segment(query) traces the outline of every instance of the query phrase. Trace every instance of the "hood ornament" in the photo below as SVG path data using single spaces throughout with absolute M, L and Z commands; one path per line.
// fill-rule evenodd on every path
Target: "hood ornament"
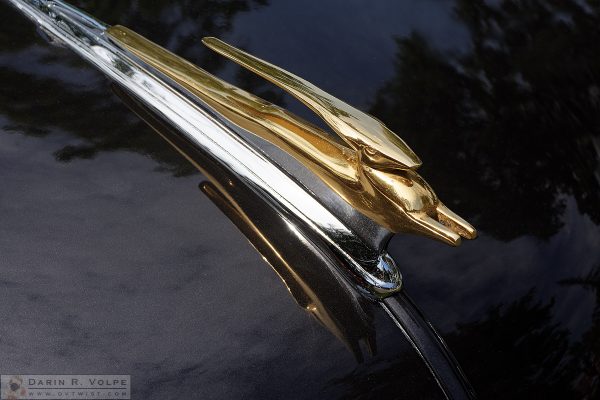
M 213 37 L 204 38 L 203 43 L 213 50 L 266 79 L 288 92 L 313 110 L 343 140 L 344 146 L 320 128 L 277 106 L 223 81 L 123 26 L 116 25 L 108 28 L 107 33 L 114 41 L 203 100 L 233 123 L 274 144 L 295 158 L 311 171 L 353 207 L 392 232 L 404 232 L 421 234 L 452 245 L 459 245 L 461 237 L 471 239 L 476 238 L 476 231 L 470 224 L 447 208 L 438 198 L 431 187 L 415 170 L 421 165 L 421 161 L 405 142 L 386 127 L 382 122 L 334 97 L 301 78 Z
M 376 298 L 386 298 L 402 288 L 401 272 L 385 249 L 392 232 L 416 233 L 453 245 L 459 245 L 461 237 L 471 239 L 477 235 L 474 228 L 443 205 L 430 187 L 415 171 L 422 163 L 407 144 L 376 119 L 356 109 L 298 77 L 214 38 L 205 38 L 204 43 L 212 49 L 276 84 L 300 100 L 322 118 L 339 138 L 335 139 L 325 131 L 281 108 L 221 80 L 122 26 L 108 26 L 61 0 L 7 0 L 36 24 L 53 43 L 70 49 L 94 66 L 168 124 L 201 153 L 236 177 L 239 183 L 276 209 L 289 221 L 289 232 L 308 232 L 314 244 L 332 254 L 332 262 L 360 291 Z M 290 156 L 286 161 L 277 160 L 232 126 L 236 125 L 277 146 Z M 307 175 L 289 162 L 295 160 L 305 167 Z
M 429 186 L 415 171 L 421 162 L 408 146 L 379 121 L 326 93 L 300 78 L 213 38 L 205 38 L 205 44 L 286 90 L 311 108 L 329 125 L 341 141 L 335 140 L 321 129 L 282 109 L 215 77 L 124 27 L 107 25 L 60 0 L 7 0 L 36 24 L 51 43 L 69 48 L 111 79 L 121 92 L 117 92 L 125 102 L 208 178 L 202 189 L 234 222 L 280 276 L 299 305 L 312 314 L 350 349 L 358 359 L 362 357 L 361 342 L 371 351 L 377 351 L 368 300 L 377 300 L 423 360 L 447 398 L 473 398 L 472 391 L 444 343 L 403 291 L 400 270 L 385 248 L 392 232 L 418 233 L 456 246 L 462 237 L 470 239 L 476 236 L 474 228 L 443 205 Z M 230 127 L 230 122 L 276 145 L 306 167 L 312 180 L 258 148 L 243 133 Z

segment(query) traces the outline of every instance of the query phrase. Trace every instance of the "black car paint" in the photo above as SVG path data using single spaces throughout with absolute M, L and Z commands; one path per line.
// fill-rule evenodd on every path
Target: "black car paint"
M 290 1 L 206 1 L 164 2 L 77 1 L 73 3 L 107 23 L 122 23 L 216 74 L 309 118 L 302 106 L 273 87 L 203 48 L 199 39 L 208 35 L 219 37 L 302 76 L 344 100 L 374 114 L 405 139 L 423 160 L 422 173 L 450 206 L 480 229 L 480 238 L 453 249 L 418 237 L 396 236 L 388 247 L 402 268 L 406 290 L 443 335 L 481 398 L 593 398 L 598 395 L 600 327 L 600 178 L 599 153 L 600 57 L 595 46 L 600 40 L 600 5 L 582 1 L 501 1 L 385 2 L 333 1 L 302 4 Z M 372 308 L 378 353 L 360 363 L 329 333 L 293 302 L 283 285 L 229 221 L 197 188 L 202 177 L 122 104 L 103 77 L 67 50 L 48 46 L 15 11 L 2 2 L 0 40 L 0 179 L 0 312 L 3 317 L 0 372 L 131 373 L 134 397 L 172 397 L 361 398 L 382 397 L 431 398 L 439 395 L 431 376 L 380 308 Z

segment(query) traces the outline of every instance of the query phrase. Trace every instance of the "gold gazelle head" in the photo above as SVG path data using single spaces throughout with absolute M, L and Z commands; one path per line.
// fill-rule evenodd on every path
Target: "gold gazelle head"
M 432 189 L 415 170 L 421 165 L 421 160 L 400 137 L 393 133 L 379 120 L 347 104 L 297 76 L 212 37 L 202 39 L 205 45 L 287 91 L 315 112 L 343 141 L 343 145 L 318 127 L 279 107 L 225 82 L 122 26 L 112 26 L 106 32 L 116 42 L 197 96 L 233 123 L 280 147 L 308 168 L 352 206 L 392 232 L 406 232 L 420 234 L 457 246 L 461 238 L 474 239 L 477 233 L 470 224 L 443 205 Z

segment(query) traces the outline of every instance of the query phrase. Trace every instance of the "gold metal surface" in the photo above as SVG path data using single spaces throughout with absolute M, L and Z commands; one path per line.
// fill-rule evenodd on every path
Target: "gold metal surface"
M 476 231 L 470 224 L 443 205 L 431 188 L 415 170 L 422 163 L 408 145 L 375 118 L 358 110 L 294 75 L 214 38 L 202 39 L 207 46 L 286 90 L 308 106 L 327 123 L 346 145 L 340 144 L 320 128 L 277 106 L 221 80 L 130 30 L 119 25 L 108 28 L 107 33 L 115 42 L 179 84 L 205 102 L 233 123 L 274 144 L 301 162 L 352 206 L 391 231 L 417 233 L 457 246 L 461 237 L 472 239 L 476 237 Z

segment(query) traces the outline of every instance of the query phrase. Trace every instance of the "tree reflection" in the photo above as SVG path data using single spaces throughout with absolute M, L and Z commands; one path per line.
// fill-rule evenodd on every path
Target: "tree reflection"
M 564 286 L 579 286 L 592 291 L 596 298 L 590 326 L 577 341 L 570 339 L 569 332 L 554 321 L 554 301 L 544 302 L 537 300 L 533 290 L 508 306 L 500 305 L 491 308 L 484 317 L 472 322 L 460 325 L 445 337 L 481 398 L 492 399 L 529 399 L 533 398 L 556 399 L 594 399 L 600 394 L 600 265 L 584 276 L 565 279 L 558 282 Z
M 580 212 L 588 215 L 596 224 L 600 223 L 599 151 L 600 121 L 600 54 L 596 51 L 600 33 L 600 3 L 567 1 L 500 1 L 490 5 L 484 1 L 456 1 L 456 16 L 470 29 L 471 41 L 467 51 L 457 54 L 440 53 L 419 33 L 398 39 L 394 77 L 378 92 L 371 111 L 408 142 L 423 160 L 422 173 L 443 198 L 480 229 L 502 240 L 510 240 L 522 235 L 550 238 L 563 226 L 564 196 L 573 196 Z M 569 331 L 556 322 L 553 302 L 538 301 L 533 291 L 512 303 L 494 307 L 482 318 L 459 326 L 445 337 L 481 398 L 547 399 L 595 398 L 599 395 L 600 369 L 600 274 L 597 270 L 586 277 L 568 280 L 564 284 L 579 284 L 595 291 L 597 299 L 592 325 L 577 343 L 569 342 Z
M 470 50 L 458 55 L 441 54 L 430 47 L 425 39 L 417 34 L 397 40 L 396 75 L 378 94 L 371 111 L 405 138 L 424 161 L 422 172 L 436 190 L 480 229 L 506 240 L 525 234 L 548 238 L 561 227 L 564 207 L 561 195 L 573 195 L 581 212 L 600 222 L 598 171 L 597 143 L 600 130 L 600 54 L 595 50 L 600 38 L 599 5 L 585 7 L 574 1 L 502 1 L 495 7 L 480 1 L 457 1 L 455 12 L 471 32 Z
M 600 393 L 600 266 L 596 266 L 587 276 L 566 279 L 559 282 L 563 285 L 570 286 L 580 286 L 594 292 L 596 301 L 593 313 L 591 326 L 582 336 L 581 340 L 574 346 L 572 351 L 578 363 L 579 372 L 575 382 L 577 388 L 582 392 L 588 394 L 588 398 L 597 398 Z
M 19 53 L 25 60 L 20 64 L 0 63 L 0 81 L 4 87 L 0 94 L 0 107 L 8 122 L 2 127 L 7 131 L 16 131 L 35 136 L 43 136 L 56 131 L 74 134 L 82 142 L 65 146 L 54 153 L 58 161 L 66 162 L 81 158 L 91 158 L 104 151 L 127 150 L 148 155 L 160 162 L 160 167 L 178 176 L 192 173 L 196 170 L 186 161 L 155 135 L 149 134 L 145 124 L 132 114 L 109 93 L 108 87 L 95 81 L 84 83 L 84 79 L 77 79 L 75 86 L 69 79 L 71 74 L 87 74 L 92 69 L 66 49 L 49 48 L 39 39 L 32 41 L 34 30 L 17 12 L 2 4 L 4 27 L 0 35 L 0 52 L 6 61 Z M 238 14 L 267 4 L 266 0 L 217 0 L 167 2 L 159 1 L 137 2 L 81 0 L 72 4 L 85 10 L 93 10 L 94 16 L 110 24 L 117 23 L 128 25 L 173 51 L 211 71 L 218 70 L 226 61 L 203 46 L 200 41 L 203 36 L 221 36 L 230 29 L 234 18 Z M 48 74 L 22 69 L 23 65 L 39 65 L 39 71 L 49 68 L 58 68 L 57 72 Z M 269 94 L 261 89 L 262 82 L 248 80 L 258 93 Z M 113 128 L 106 131 L 107 119 L 120 122 L 109 125 Z M 247 76 L 239 73 L 237 80 L 244 84 Z
M 175 2 L 163 1 L 124 2 L 120 0 L 80 0 L 72 4 L 84 10 L 93 10 L 94 15 L 109 24 L 118 24 L 125 25 L 140 33 L 154 41 L 160 40 L 160 44 L 184 58 L 192 60 L 203 68 L 210 70 L 216 69 L 225 63 L 224 59 L 213 54 L 202 45 L 201 40 L 203 36 L 220 36 L 231 30 L 233 21 L 238 14 L 268 5 L 268 0 L 179 0 Z
M 576 369 L 569 352 L 568 331 L 552 321 L 554 301 L 543 303 L 535 299 L 534 292 L 530 291 L 525 296 L 506 306 L 499 305 L 491 308 L 485 317 L 470 323 L 460 325 L 445 338 L 457 357 L 479 396 L 488 399 L 529 399 L 533 398 L 556 399 L 578 398 L 571 385 L 576 375 Z

